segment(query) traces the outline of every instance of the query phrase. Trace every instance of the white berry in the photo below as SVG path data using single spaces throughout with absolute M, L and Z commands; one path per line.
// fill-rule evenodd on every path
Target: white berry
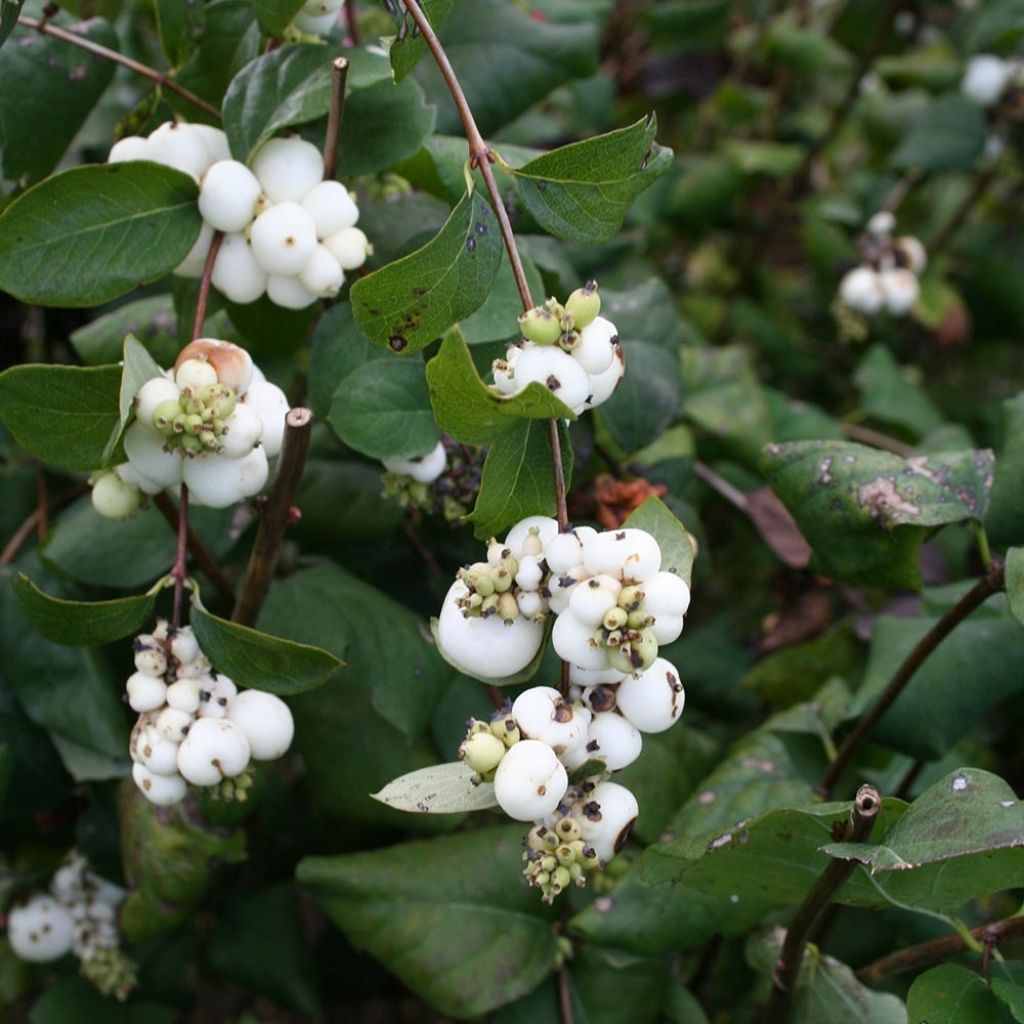
M 643 583 L 643 589 L 645 596 L 641 609 L 655 618 L 653 629 L 656 638 L 660 644 L 670 643 L 677 639 L 682 630 L 683 617 L 688 609 L 690 601 L 690 591 L 686 583 L 676 574 L 668 572 L 659 572 Z
M 623 350 L 620 346 L 615 349 L 615 354 L 611 364 L 603 373 L 590 376 L 590 393 L 585 407 L 590 409 L 597 408 L 609 399 L 617 388 L 625 372 L 625 358 Z
M 147 726 L 143 731 L 137 746 L 144 765 L 151 772 L 158 775 L 177 775 L 177 758 L 178 744 L 167 737 L 156 726 Z
M 40 894 L 33 896 L 25 905 L 12 908 L 7 919 L 7 938 L 15 955 L 26 962 L 43 963 L 58 959 L 70 951 L 72 943 L 73 922 L 68 910 L 52 897 Z
M 389 472 L 410 477 L 417 482 L 428 484 L 437 479 L 444 471 L 447 465 L 447 453 L 442 442 L 438 442 L 434 449 L 426 455 L 411 459 L 383 459 L 383 465 Z
M 642 734 L 625 718 L 613 710 L 593 715 L 584 746 L 587 757 L 604 762 L 607 768 L 612 771 L 618 770 L 631 764 L 640 756 L 642 745 Z
M 607 612 L 616 605 L 621 586 L 620 582 L 609 575 L 597 575 L 584 581 L 572 591 L 569 602 L 569 610 L 576 619 L 593 631 L 600 625 Z
M 221 454 L 230 459 L 237 459 L 249 454 L 261 438 L 263 431 L 263 423 L 258 414 L 249 406 L 239 402 L 224 422 L 225 432 L 219 439 Z
M 909 312 L 916 302 L 920 293 L 920 287 L 916 276 L 912 271 L 902 268 L 896 268 L 880 272 L 878 276 L 881 287 L 884 294 L 886 307 L 891 314 L 901 316 Z
M 305 287 L 298 275 L 280 275 L 271 273 L 268 277 L 266 289 L 268 297 L 274 304 L 286 309 L 298 310 L 307 308 L 316 301 L 317 295 Z
M 286 396 L 280 388 L 264 379 L 255 379 L 243 398 L 244 404 L 257 413 L 263 424 L 261 439 L 261 446 L 269 459 L 279 454 L 283 440 L 286 417 L 290 407 Z
M 163 706 L 165 702 L 167 686 L 162 679 L 146 673 L 137 671 L 130 676 L 126 684 L 127 693 L 130 707 L 135 711 L 139 713 L 155 710 Z
M 316 230 L 312 218 L 304 208 L 295 202 L 279 202 L 259 215 L 252 224 L 250 242 L 257 263 L 268 275 L 289 276 L 296 275 L 303 270 L 317 246 Z
M 252 160 L 252 170 L 270 201 L 276 204 L 288 202 L 298 203 L 323 177 L 324 168 L 321 153 L 315 145 L 298 138 L 276 138 L 270 140 L 261 147 Z
M 627 527 L 620 530 L 606 531 L 586 540 L 583 547 L 584 565 L 588 572 L 619 577 L 624 581 L 643 582 L 660 570 L 661 553 L 656 540 L 645 531 Z
M 150 153 L 148 139 L 137 136 L 127 136 L 114 144 L 108 156 L 108 163 L 115 163 L 128 161 L 147 160 L 153 159 Z
M 628 677 L 619 685 L 616 695 L 616 707 L 640 732 L 653 733 L 663 732 L 673 725 L 683 710 L 685 699 L 685 693 L 675 666 L 660 656 L 641 675 Z
M 596 645 L 593 640 L 594 628 L 585 625 L 575 618 L 570 611 L 564 611 L 556 618 L 551 638 L 555 650 L 561 659 L 586 669 L 600 669 L 607 666 L 607 657 L 603 648 Z
M 299 281 L 307 291 L 317 297 L 332 298 L 338 294 L 345 279 L 344 273 L 337 261 L 324 244 L 318 244 L 305 267 L 299 275 Z
M 253 220 L 255 205 L 261 193 L 261 186 L 254 174 L 242 163 L 229 159 L 214 163 L 205 174 L 199 196 L 199 210 L 204 219 L 216 229 L 223 232 L 242 232 Z
M 354 270 L 362 266 L 365 262 L 372 249 L 365 233 L 357 227 L 347 227 L 324 238 L 324 244 L 344 271 Z
M 256 260 L 249 242 L 240 234 L 228 234 L 223 238 L 214 267 L 211 279 L 214 286 L 231 301 L 240 304 L 247 304 L 255 301 L 265 292 L 267 281 L 267 274 Z
M 498 766 L 494 782 L 496 799 L 504 812 L 517 821 L 533 821 L 552 813 L 562 799 L 568 787 L 568 778 L 565 767 L 558 759 L 551 747 L 539 741 L 526 739 L 514 744 L 505 755 Z
M 590 375 L 597 375 L 603 373 L 611 366 L 618 343 L 618 331 L 614 324 L 599 315 L 580 332 L 576 347 L 572 351 L 573 356 Z
M 159 806 L 169 806 L 180 802 L 186 796 L 187 786 L 184 779 L 179 775 L 163 775 L 152 772 L 143 764 L 138 764 L 133 765 L 132 773 L 133 779 L 148 801 Z
M 513 704 L 511 713 L 524 737 L 540 741 L 553 749 L 556 754 L 560 755 L 576 748 L 584 742 L 591 716 L 589 710 L 581 707 L 574 707 L 563 698 L 557 689 L 539 686 L 529 688 L 517 697 Z
M 250 749 L 248 740 L 240 727 L 228 719 L 201 718 L 196 721 L 183 741 L 178 752 L 178 770 L 187 781 L 197 786 L 213 786 L 225 778 L 232 778 L 244 771 L 250 761 Z
M 294 733 L 293 717 L 287 704 L 275 695 L 254 689 L 242 691 L 229 701 L 227 708 L 227 718 L 238 726 L 244 734 L 249 744 L 252 758 L 259 761 L 273 760 L 282 756 L 290 747 Z
M 137 671 L 156 677 L 161 677 L 166 670 L 167 664 L 166 654 L 163 647 L 153 636 L 143 634 L 136 638 L 133 645 L 135 666 Z
M 301 204 L 310 214 L 315 224 L 318 237 L 324 239 L 345 229 L 354 227 L 358 219 L 359 211 L 353 197 L 342 183 L 332 180 L 317 183 L 302 199 Z
M 545 516 L 535 515 L 523 519 L 510 530 L 506 538 L 504 546 L 510 550 L 517 558 L 524 554 L 539 554 L 543 552 L 545 546 L 558 532 L 558 524 L 555 519 Z M 534 551 L 526 550 L 530 536 L 535 533 L 539 545 L 538 550 Z
M 969 61 L 960 87 L 964 94 L 982 106 L 991 106 L 999 100 L 1010 78 L 1012 69 L 1009 63 L 994 55 L 988 54 L 978 54 Z
M 577 360 L 559 348 L 552 346 L 530 346 L 524 350 L 517 363 L 515 372 L 516 390 L 522 390 L 535 381 L 546 388 L 573 411 L 584 405 L 591 392 L 590 376 Z
M 852 310 L 868 316 L 873 315 L 880 311 L 885 301 L 885 296 L 879 274 L 869 267 L 857 267 L 846 273 L 840 282 L 839 293 L 841 301 Z
M 140 492 L 138 487 L 124 482 L 116 472 L 111 471 L 100 475 L 93 481 L 91 496 L 93 506 L 98 513 L 107 518 L 120 519 L 129 516 L 138 508 L 140 501 Z
M 544 549 L 544 557 L 551 572 L 557 574 L 562 574 L 583 564 L 582 546 L 574 531 L 560 533 L 548 540 Z
M 196 130 L 195 126 L 180 122 L 166 122 L 151 133 L 148 138 L 149 159 L 181 171 L 192 176 L 198 183 L 211 163 L 211 155 L 201 133 Z
M 582 805 L 582 813 L 578 818 L 583 839 L 597 854 L 604 863 L 610 861 L 624 846 L 638 814 L 639 808 L 635 796 L 622 785 L 606 781 L 598 784 L 585 798 Z
M 204 455 L 186 461 L 184 467 L 184 480 L 197 504 L 215 508 L 226 508 L 259 492 L 267 481 L 269 470 L 266 452 L 262 446 L 257 446 L 247 455 L 241 458 L 228 458 L 224 456 Z
M 183 391 L 187 389 L 193 394 L 205 387 L 218 383 L 218 377 L 216 369 L 206 360 L 197 358 L 189 358 L 175 368 L 175 384 Z

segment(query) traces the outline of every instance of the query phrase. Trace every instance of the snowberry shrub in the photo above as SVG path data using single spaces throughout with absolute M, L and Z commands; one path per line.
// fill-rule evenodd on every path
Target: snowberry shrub
M 1018 224 L 1024 21 L 1016 3 L 637 4 L 564 0 L 211 0 L 0 6 L 0 1021 L 89 1021 L 437 1019 L 549 1024 L 685 1022 L 1000 1021 L 1020 1012 L 1018 892 L 1024 855 L 1017 698 L 1024 659 L 1024 394 Z

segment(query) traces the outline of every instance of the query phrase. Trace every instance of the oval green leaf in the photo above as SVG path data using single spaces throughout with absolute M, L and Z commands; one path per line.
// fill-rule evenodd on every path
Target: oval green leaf
M 412 813 L 431 814 L 454 813 L 488 809 L 497 806 L 493 783 L 474 783 L 475 772 L 462 760 L 429 767 L 405 774 L 390 782 L 378 792 L 370 795 L 376 800 L 396 809 Z

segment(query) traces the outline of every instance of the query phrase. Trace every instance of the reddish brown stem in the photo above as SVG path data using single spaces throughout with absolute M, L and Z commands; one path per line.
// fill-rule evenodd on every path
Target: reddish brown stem
M 331 66 L 332 91 L 324 144 L 324 180 L 334 179 L 336 174 L 337 150 L 345 103 L 345 89 L 349 65 L 348 58 L 340 57 L 333 60 Z
M 19 16 L 18 24 L 23 27 L 35 30 L 87 51 L 94 55 L 118 64 L 172 92 L 213 118 L 219 121 L 222 117 L 218 109 L 176 82 L 165 74 L 124 55 L 94 42 L 67 29 L 26 16 Z
M 280 548 L 287 527 L 297 519 L 297 512 L 292 505 L 304 467 L 308 450 L 313 416 L 309 409 L 298 407 L 290 410 L 286 417 L 285 433 L 274 482 L 263 509 L 245 578 L 231 617 L 233 622 L 249 626 L 254 624 L 267 594 L 279 556 Z
M 187 577 L 188 523 L 188 487 L 183 483 L 180 489 L 178 512 L 176 558 L 170 574 L 174 582 L 172 626 L 177 629 L 181 624 L 181 614 L 185 581 Z
M 37 507 L 25 519 L 0 551 L 0 567 L 8 565 L 15 559 L 22 548 L 34 532 L 38 531 L 39 523 L 48 515 L 48 511 L 41 507 Z M 89 486 L 84 483 L 65 492 L 48 503 L 49 510 L 63 505 L 89 491 Z
M 572 1006 L 569 971 L 563 966 L 559 968 L 557 980 L 558 988 L 559 1008 L 561 1024 L 574 1024 L 574 1017 Z
M 234 592 L 230 581 L 222 571 L 211 553 L 192 529 L 187 529 L 187 543 L 188 551 L 196 567 L 214 586 L 222 600 L 231 605 L 234 601 Z M 178 532 L 178 510 L 166 493 L 161 492 L 153 497 L 153 503 L 173 531 Z
M 216 231 L 213 235 L 204 265 L 203 271 L 200 282 L 195 313 L 191 335 L 192 340 L 202 337 L 205 321 L 213 270 L 224 236 L 222 232 Z
M 360 33 L 359 31 L 355 0 L 345 0 L 344 11 L 347 32 L 352 46 L 357 47 L 360 45 Z
M 40 542 L 45 539 L 48 529 L 48 498 L 46 476 L 42 466 L 37 466 L 36 473 L 37 509 L 39 514 L 37 524 L 37 537 Z

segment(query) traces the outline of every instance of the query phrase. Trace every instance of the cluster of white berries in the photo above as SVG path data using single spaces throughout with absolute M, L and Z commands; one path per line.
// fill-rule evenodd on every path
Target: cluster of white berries
M 241 304 L 253 302 L 265 293 L 273 303 L 289 309 L 302 309 L 322 298 L 334 298 L 345 281 L 345 272 L 361 267 L 372 250 L 364 233 L 355 226 L 360 214 L 353 195 L 338 181 L 324 179 L 324 159 L 316 146 L 298 137 L 269 139 L 254 155 L 251 168 L 231 158 L 225 135 L 219 129 L 181 122 L 166 122 L 145 138 L 133 136 L 118 141 L 110 152 L 109 161 L 146 160 L 168 165 L 191 175 L 200 184 L 199 209 L 204 222 L 196 243 L 174 273 L 193 278 L 202 275 L 215 230 L 224 234 L 212 272 L 212 284 L 230 300 Z
M 520 392 L 533 382 L 540 382 L 576 414 L 600 406 L 613 394 L 624 373 L 625 359 L 615 325 L 599 315 L 601 305 L 596 282 L 590 282 L 572 293 L 564 305 L 551 298 L 544 305 L 533 308 L 519 316 L 522 338 L 519 343 L 508 348 L 504 359 L 495 360 L 492 366 L 495 388 L 500 394 L 510 396 Z
M 182 801 L 189 783 L 199 787 L 215 787 L 219 797 L 243 800 L 252 780 L 249 760 L 268 761 L 281 757 L 291 744 L 295 727 L 289 707 L 276 696 L 259 690 L 239 690 L 229 678 L 217 672 L 203 654 L 190 627 L 172 628 L 162 619 L 152 634 L 139 635 L 134 642 L 135 672 L 129 677 L 126 687 L 129 706 L 140 715 L 131 733 L 130 748 L 135 783 L 150 802 L 164 807 Z
M 885 310 L 895 316 L 904 316 L 913 308 L 920 294 L 919 276 L 927 266 L 927 253 L 922 243 L 912 235 L 893 238 L 895 219 L 892 213 L 883 211 L 876 214 L 869 220 L 865 234 L 858 240 L 862 261 L 861 265 L 848 271 L 839 282 L 839 297 L 844 307 L 869 318 Z
M 551 640 L 558 655 L 572 666 L 571 682 L 586 689 L 620 682 L 655 668 L 659 645 L 673 642 L 680 634 L 690 598 L 688 585 L 674 573 L 661 571 L 661 551 L 655 539 L 643 530 L 627 528 L 602 532 L 583 526 L 560 533 L 556 520 L 533 515 L 514 526 L 503 542 L 490 541 L 486 560 L 462 568 L 446 596 L 437 624 L 437 643 L 446 660 L 465 673 L 485 680 L 512 676 L 530 664 L 542 645 L 548 613 L 556 614 Z
M 186 483 L 194 503 L 223 509 L 259 492 L 269 474 L 268 459 L 280 453 L 289 405 L 281 389 L 267 381 L 244 348 L 216 339 L 196 339 L 181 351 L 173 368 L 143 384 L 134 401 L 135 419 L 123 437 L 128 461 L 112 470 L 93 475 L 92 502 L 99 514 L 119 519 L 133 512 L 140 502 L 140 493 L 151 494 Z
M 961 84 L 961 91 L 968 97 L 983 107 L 993 106 L 1000 101 L 1009 88 L 1018 88 L 1024 85 L 1024 62 L 1017 58 L 1006 59 L 990 54 L 979 54 L 969 59 Z
M 7 937 L 13 952 L 22 960 L 34 963 L 52 962 L 72 952 L 80 961 L 82 973 L 103 993 L 124 1000 L 136 983 L 135 967 L 120 948 L 120 934 L 117 922 L 117 911 L 125 895 L 123 889 L 98 877 L 89 870 L 85 858 L 73 851 L 67 861 L 53 874 L 49 894 L 37 893 L 12 908 L 7 917 Z

